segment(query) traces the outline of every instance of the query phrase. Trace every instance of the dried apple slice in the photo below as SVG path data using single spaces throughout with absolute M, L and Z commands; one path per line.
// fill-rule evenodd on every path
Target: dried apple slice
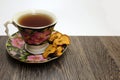
M 55 45 L 50 44 L 46 49 L 44 53 L 43 52 L 43 57 L 46 58 L 50 55 L 48 54 L 51 54 L 55 53 L 55 52 L 57 48 L 57 46 Z
M 62 46 L 58 46 L 56 52 L 56 56 L 58 57 L 62 55 L 63 47 Z
M 68 36 L 66 35 L 62 35 L 61 37 L 54 40 L 53 44 L 56 45 L 65 45 L 63 44 L 69 45 L 70 44 L 70 40 Z
M 56 39 L 62 36 L 63 35 L 59 32 L 56 32 L 52 34 L 51 35 L 49 39 L 50 42 L 52 42 Z

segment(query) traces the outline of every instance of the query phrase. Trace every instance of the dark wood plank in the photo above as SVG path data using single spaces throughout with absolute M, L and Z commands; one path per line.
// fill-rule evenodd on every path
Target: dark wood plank
M 120 80 L 120 37 L 98 37 L 86 36 L 88 37 L 82 36 L 71 36 L 71 44 L 63 55 L 59 58 L 55 60 L 48 63 L 42 64 L 26 64 L 15 60 L 10 57 L 7 53 L 6 48 L 5 50 L 5 45 L 7 38 L 8 37 L 3 36 L 1 37 L 0 38 L 0 80 Z
M 111 47 L 113 47 L 109 44 L 106 46 L 104 46 L 103 41 L 105 40 L 101 41 L 98 37 L 81 37 L 78 39 L 80 39 L 82 46 L 83 47 L 88 60 L 89 60 L 89 63 L 96 79 L 97 80 L 120 80 L 119 73 L 120 75 L 119 68 L 120 66 L 117 66 L 116 62 L 115 61 L 112 57 L 109 52 L 108 46 Z M 119 49 L 119 47 L 115 47 L 118 49 Z M 118 42 L 114 43 L 115 44 Z M 118 56 L 120 55 L 119 53 Z M 111 38 L 113 38 L 112 36 Z
M 118 66 L 120 66 L 120 37 L 100 37 L 101 40 L 105 46 L 108 50 L 110 54 L 109 54 L 115 61 Z

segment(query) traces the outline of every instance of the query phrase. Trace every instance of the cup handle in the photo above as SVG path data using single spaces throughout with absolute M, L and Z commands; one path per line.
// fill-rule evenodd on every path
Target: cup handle
M 5 21 L 4 27 L 5 25 L 6 30 L 5 28 L 5 32 L 9 38 L 10 36 L 8 26 L 8 24 L 12 24 L 12 22 L 14 21 L 10 20 L 6 22 Z

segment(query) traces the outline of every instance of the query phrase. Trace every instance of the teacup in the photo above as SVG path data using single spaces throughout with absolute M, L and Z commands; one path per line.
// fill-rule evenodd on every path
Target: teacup
M 56 16 L 52 13 L 48 11 L 42 10 L 29 10 L 21 12 L 17 13 L 14 17 L 13 15 L 13 19 L 8 21 L 4 24 L 6 28 L 6 31 L 5 31 L 8 36 L 11 36 L 9 35 L 8 24 L 12 24 L 16 27 L 17 27 L 19 31 L 22 36 L 22 37 L 25 42 L 25 49 L 29 52 L 33 54 L 39 54 L 43 53 L 47 46 L 49 45 L 48 40 L 54 28 L 54 25 L 55 27 L 57 21 L 56 20 Z

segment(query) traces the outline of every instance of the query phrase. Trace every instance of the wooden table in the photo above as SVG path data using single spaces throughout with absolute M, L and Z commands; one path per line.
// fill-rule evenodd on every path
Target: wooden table
M 26 64 L 13 59 L 8 55 L 6 49 L 5 50 L 5 45 L 7 38 L 8 37 L 2 36 L 0 38 L 0 80 L 120 80 L 120 37 L 101 37 L 83 36 L 71 36 L 71 44 L 63 55 L 59 58 L 53 61 L 43 64 Z

